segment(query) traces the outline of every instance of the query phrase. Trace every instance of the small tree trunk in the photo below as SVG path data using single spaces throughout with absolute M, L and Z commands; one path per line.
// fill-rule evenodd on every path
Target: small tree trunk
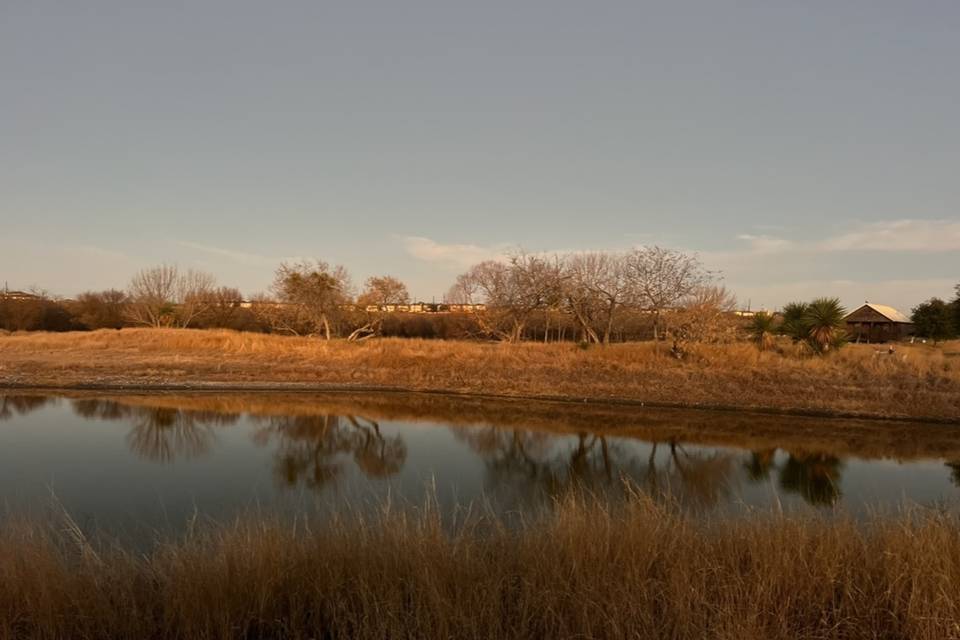
M 654 313 L 653 336 L 655 344 L 655 352 L 659 354 L 659 334 L 660 312 L 658 308 Z
M 513 330 L 511 335 L 509 339 L 510 342 L 517 343 L 522 340 L 523 332 L 525 325 L 524 321 L 515 321 Z

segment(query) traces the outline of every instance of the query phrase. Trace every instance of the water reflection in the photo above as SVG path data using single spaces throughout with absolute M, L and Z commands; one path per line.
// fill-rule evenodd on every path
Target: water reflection
M 129 449 L 143 459 L 169 464 L 178 458 L 190 459 L 208 454 L 216 440 L 215 428 L 233 425 L 239 420 L 240 415 L 213 411 L 187 410 L 165 407 L 128 406 L 115 401 L 94 399 L 78 399 L 71 402 L 76 415 L 89 419 L 128 422 L 132 426 L 126 437 Z
M 809 504 L 819 506 L 830 506 L 835 504 L 840 497 L 840 478 L 842 463 L 836 457 L 820 453 L 805 453 L 795 454 L 791 453 L 780 472 L 780 484 L 783 489 L 797 493 Z
M 407 458 L 407 448 L 401 436 L 384 437 L 376 420 L 349 415 L 344 416 L 324 414 L 314 416 L 272 417 L 257 420 L 263 425 L 254 433 L 254 441 L 261 446 L 266 446 L 275 441 L 277 446 L 274 456 L 274 474 L 279 481 L 288 486 L 304 485 L 313 488 L 321 488 L 336 481 L 343 471 L 344 457 L 352 457 L 355 464 L 367 477 L 382 478 L 398 474 Z
M 598 434 L 576 433 L 572 444 L 563 447 L 556 436 L 546 433 L 516 429 L 501 429 L 494 425 L 472 428 L 451 428 L 454 437 L 468 445 L 484 462 L 486 491 L 502 500 L 509 498 L 522 502 L 531 502 L 543 496 L 557 496 L 575 487 L 602 493 L 622 484 L 621 478 L 638 476 L 634 458 L 617 447 L 611 447 L 607 437 Z
M 960 487 L 960 461 L 949 461 L 944 464 L 951 470 L 951 479 L 952 483 L 958 487 Z
M 478 428 L 453 428 L 453 434 L 484 459 L 487 474 L 485 486 L 490 494 L 516 494 L 518 486 L 524 495 L 514 497 L 522 502 L 530 502 L 541 496 L 560 496 L 574 489 L 600 494 L 619 493 L 628 485 L 644 488 L 657 497 L 666 497 L 694 506 L 713 506 L 730 494 L 734 457 L 728 452 L 691 450 L 675 440 L 649 443 L 649 453 L 643 454 L 642 448 L 601 434 L 581 432 L 575 434 L 572 444 L 564 447 L 557 436 L 540 432 L 486 426 Z
M 787 452 L 787 458 L 783 464 L 778 467 L 776 463 L 777 449 L 766 449 L 761 451 L 752 451 L 742 465 L 747 479 L 750 483 L 759 484 L 769 481 L 773 471 L 777 471 L 779 487 L 785 491 L 801 496 L 808 504 L 816 506 L 831 506 L 837 503 L 842 494 L 840 489 L 843 464 L 839 458 L 820 452 Z
M 960 432 L 950 425 L 877 425 L 860 422 L 823 423 L 798 418 L 569 406 L 439 400 L 421 397 L 203 394 L 190 396 L 140 395 L 101 397 L 78 395 L 67 402 L 75 415 L 91 422 L 115 422 L 125 429 L 108 439 L 151 465 L 126 467 L 117 473 L 139 473 L 181 484 L 189 492 L 212 476 L 211 492 L 232 497 L 244 480 L 283 494 L 300 487 L 326 499 L 357 488 L 360 479 L 379 491 L 406 491 L 414 501 L 422 494 L 423 480 L 439 473 L 438 484 L 467 488 L 457 499 L 487 498 L 505 508 L 544 504 L 575 489 L 613 497 L 623 495 L 629 485 L 695 509 L 712 509 L 740 501 L 761 505 L 789 494 L 792 502 L 827 508 L 851 501 L 847 494 L 883 483 L 892 500 L 910 492 L 896 482 L 913 482 L 906 474 L 891 481 L 891 472 L 918 461 L 926 474 L 936 474 L 936 493 L 917 483 L 911 490 L 937 501 L 960 485 Z M 0 420 L 32 419 L 57 402 L 52 396 L 0 394 Z M 3 446 L 9 458 L 44 426 L 42 419 L 35 428 L 9 437 Z M 191 480 L 172 480 L 154 464 L 182 463 L 176 475 L 191 469 L 198 474 Z M 62 432 L 79 449 L 95 447 L 83 439 L 83 429 Z M 69 449 L 59 449 L 53 465 L 69 463 Z M 51 445 L 38 436 L 29 456 Z M 860 490 L 843 476 L 860 473 Z M 448 427 L 413 428 L 424 421 Z M 51 476 L 64 473 L 65 466 L 51 466 Z M 215 467 L 217 476 L 204 474 Z
M 0 395 L 0 421 L 10 419 L 18 415 L 23 416 L 41 408 L 55 401 L 55 398 L 47 396 L 29 395 Z
M 734 456 L 727 451 L 691 452 L 682 444 L 673 439 L 665 443 L 654 442 L 650 456 L 651 464 L 649 473 L 655 489 L 678 495 L 685 501 L 691 501 L 701 506 L 713 506 L 722 498 L 729 497 L 731 490 L 731 479 L 734 468 Z M 653 465 L 657 448 L 664 443 L 667 447 L 669 452 L 666 468 L 658 471 Z M 678 493 L 673 487 L 679 487 Z

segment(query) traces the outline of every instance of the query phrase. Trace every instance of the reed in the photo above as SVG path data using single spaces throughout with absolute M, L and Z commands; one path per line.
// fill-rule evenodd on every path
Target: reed
M 374 517 L 346 516 L 297 526 L 262 517 L 197 527 L 180 539 L 162 541 L 146 553 L 134 554 L 118 546 L 90 543 L 77 528 L 26 521 L 3 525 L 0 536 L 0 638 L 638 638 L 767 640 L 805 638 L 903 638 L 940 640 L 960 636 L 960 521 L 943 513 L 906 511 L 857 523 L 836 514 L 817 518 L 754 513 L 750 517 L 701 521 L 637 494 L 617 507 L 573 494 L 557 503 L 552 511 L 510 528 L 490 516 L 466 518 L 451 529 L 430 506 L 415 512 L 385 508 Z
M 562 399 L 623 400 L 653 404 L 774 410 L 803 413 L 953 420 L 960 420 L 960 342 L 937 346 L 903 345 L 892 355 L 869 345 L 852 345 L 824 357 L 803 356 L 787 343 L 762 353 L 751 344 L 697 345 L 683 361 L 650 343 L 619 344 L 583 350 L 569 344 L 508 344 L 400 339 L 382 339 L 356 343 L 216 330 L 172 330 L 128 329 L 60 334 L 29 333 L 0 336 L 0 385 L 73 387 L 87 385 L 160 387 L 164 385 L 381 388 Z

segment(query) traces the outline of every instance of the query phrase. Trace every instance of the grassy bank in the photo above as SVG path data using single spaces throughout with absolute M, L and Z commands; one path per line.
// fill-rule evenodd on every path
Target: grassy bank
M 385 512 L 373 520 L 347 519 L 321 525 L 292 527 L 257 520 L 204 528 L 142 555 L 89 544 L 75 527 L 6 524 L 0 533 L 0 638 L 647 638 L 698 639 L 893 638 L 940 639 L 960 637 L 960 525 L 955 517 L 933 514 L 902 514 L 857 525 L 842 519 L 796 519 L 771 515 L 699 524 L 638 496 L 616 510 L 572 498 L 560 503 L 552 513 L 513 530 L 477 518 L 451 532 L 428 510 L 417 515 Z
M 463 393 L 570 399 L 621 400 L 670 405 L 730 407 L 813 413 L 950 420 L 960 419 L 960 347 L 955 343 L 934 349 L 925 345 L 903 346 L 892 356 L 869 345 L 851 345 L 825 358 L 797 356 L 791 349 L 761 352 L 750 344 L 699 346 L 682 362 L 650 343 L 621 344 L 582 350 L 570 344 L 522 344 L 518 345 L 388 339 L 356 343 L 219 331 L 133 329 L 61 334 L 14 334 L 0 337 L 0 385 L 45 386 L 282 385 L 315 388 L 326 386 L 381 387 Z

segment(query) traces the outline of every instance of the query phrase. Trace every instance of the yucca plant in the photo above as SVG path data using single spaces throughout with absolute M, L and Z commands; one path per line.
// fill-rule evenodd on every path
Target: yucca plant
M 777 327 L 775 317 L 771 314 L 760 312 L 754 315 L 750 327 L 750 334 L 751 338 L 762 352 L 772 346 L 774 333 Z
M 839 348 L 846 341 L 845 318 L 846 312 L 837 298 L 818 298 L 808 304 L 803 318 L 803 324 L 806 330 L 807 342 L 814 351 L 821 354 L 833 349 Z
M 780 334 L 788 336 L 794 340 L 794 342 L 806 341 L 808 337 L 806 318 L 808 304 L 801 302 L 793 302 L 785 305 L 782 311 L 782 321 L 779 328 Z

